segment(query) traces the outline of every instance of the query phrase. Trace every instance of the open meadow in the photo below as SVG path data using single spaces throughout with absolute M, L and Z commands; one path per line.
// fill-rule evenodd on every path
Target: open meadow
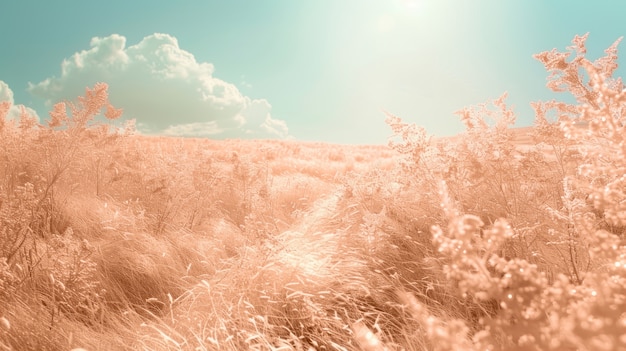
M 626 98 L 622 82 L 611 78 L 617 50 L 609 47 L 606 57 L 592 63 L 584 58 L 584 40 L 574 42 L 578 59 L 567 63 L 556 51 L 536 55 L 557 82 L 575 95 L 578 105 L 553 102 L 536 103 L 537 120 L 534 128 L 511 128 L 516 118 L 502 98 L 458 112 L 468 131 L 451 138 L 431 138 L 420 128 L 389 114 L 390 146 L 345 145 L 273 140 L 244 141 L 173 138 L 135 135 L 132 124 L 117 123 L 120 112 L 108 104 L 106 83 L 88 89 L 84 98 L 55 105 L 48 120 L 39 122 L 24 113 L 18 121 L 5 118 L 8 104 L 0 104 L 0 350 L 591 350 L 626 350 L 626 137 L 623 114 Z

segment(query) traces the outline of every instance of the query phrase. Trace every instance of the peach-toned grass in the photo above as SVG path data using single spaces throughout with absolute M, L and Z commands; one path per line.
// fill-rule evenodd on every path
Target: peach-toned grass
M 626 350 L 624 314 L 625 218 L 623 206 L 624 134 L 620 111 L 626 97 L 605 75 L 612 72 L 614 49 L 608 49 L 606 58 L 591 66 L 581 59 L 568 63 L 548 52 L 538 57 L 550 71 L 566 69 L 564 84 L 578 84 L 567 75 L 584 68 L 591 72 L 591 90 L 570 89 L 583 104 L 581 109 L 556 103 L 538 106 L 537 127 L 509 129 L 514 119 L 504 97 L 458 112 L 468 131 L 453 138 L 430 139 L 424 131 L 393 116 L 387 119 L 396 137 L 390 148 L 281 141 L 222 141 L 132 136 L 132 131 L 92 120 L 102 109 L 111 118 L 120 112 L 107 103 L 106 85 L 99 84 L 76 104 L 56 104 L 49 125 L 40 125 L 25 116 L 18 122 L 4 119 L 8 105 L 0 103 L 0 150 L 6 155 L 0 162 L 0 348 L 8 350 L 505 350 Z M 544 110 L 550 107 L 560 111 L 561 124 L 547 121 Z M 582 55 L 585 37 L 576 37 L 573 49 Z M 616 113 L 603 116 L 602 103 Z M 577 110 L 585 125 L 572 122 Z

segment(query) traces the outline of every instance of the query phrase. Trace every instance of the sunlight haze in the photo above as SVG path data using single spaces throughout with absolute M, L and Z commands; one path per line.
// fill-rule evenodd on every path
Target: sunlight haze
M 453 112 L 466 106 L 482 103 L 509 91 L 509 104 L 515 105 L 519 126 L 531 125 L 534 118 L 529 102 L 556 97 L 545 88 L 546 71 L 531 55 L 554 48 L 565 50 L 574 36 L 589 33 L 589 57 L 599 57 L 603 50 L 626 32 L 621 17 L 625 5 L 605 2 L 591 5 L 583 1 L 512 1 L 356 0 L 334 1 L 193 1 L 161 3 L 109 1 L 105 5 L 69 0 L 53 3 L 29 0 L 4 4 L 0 19 L 3 42 L 0 75 L 16 104 L 25 104 L 45 119 L 52 102 L 81 95 L 86 87 L 100 81 L 109 83 L 112 102 L 125 110 L 124 118 L 137 120 L 139 131 L 146 134 L 224 138 L 282 138 L 340 143 L 383 144 L 391 134 L 384 122 L 386 110 L 437 135 L 453 135 L 464 129 Z
M 259 350 L 425 351 L 626 350 L 626 98 L 620 44 L 626 31 L 624 2 L 509 0 L 202 0 L 161 1 L 5 0 L 0 12 L 0 350 L 140 351 Z

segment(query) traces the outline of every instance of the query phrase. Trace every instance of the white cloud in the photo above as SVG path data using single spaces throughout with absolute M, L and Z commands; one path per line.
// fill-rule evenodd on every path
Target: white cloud
M 20 117 L 23 107 L 30 116 L 34 117 L 39 121 L 39 117 L 36 111 L 31 108 L 25 106 L 21 104 L 15 104 L 13 91 L 10 88 L 5 82 L 0 80 L 0 102 L 4 102 L 8 101 L 12 105 L 8 113 L 7 117 L 10 119 L 16 119 Z
M 253 87 L 251 83 L 250 83 L 246 80 L 246 76 L 244 75 L 242 75 L 240 85 L 246 88 L 251 89 Z
M 265 121 L 261 124 L 261 128 L 268 133 L 272 135 L 274 134 L 279 135 L 286 137 L 288 136 L 288 129 L 287 125 L 285 121 L 281 120 L 272 119 L 268 114 Z
M 4 102 L 9 101 L 12 105 L 14 102 L 14 97 L 13 92 L 9 87 L 4 81 L 0 81 L 0 102 Z
M 288 131 L 286 122 L 271 118 L 271 106 L 265 99 L 252 99 L 242 94 L 235 85 L 214 77 L 214 65 L 197 61 L 191 53 L 180 48 L 176 38 L 166 34 L 155 33 L 144 38 L 138 44 L 126 47 L 126 37 L 116 34 L 103 38 L 92 38 L 89 49 L 78 52 L 62 62 L 61 77 L 50 77 L 36 84 L 29 84 L 29 91 L 35 95 L 45 98 L 48 104 L 61 100 L 73 100 L 84 93 L 84 89 L 100 81 L 108 83 L 111 102 L 117 107 L 123 108 L 125 118 L 135 118 L 140 132 L 185 136 L 237 137 L 266 138 L 287 137 Z
M 209 122 L 200 122 L 185 124 L 181 124 L 170 126 L 163 131 L 163 134 L 173 136 L 178 136 L 182 135 L 189 136 L 206 136 L 223 134 L 224 130 L 219 128 L 219 127 L 215 121 L 211 121 Z

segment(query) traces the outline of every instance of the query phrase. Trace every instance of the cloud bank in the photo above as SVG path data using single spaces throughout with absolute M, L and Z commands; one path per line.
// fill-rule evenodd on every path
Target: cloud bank
M 43 98 L 50 104 L 60 100 L 73 100 L 84 93 L 85 88 L 101 81 L 109 84 L 110 101 L 117 107 L 124 109 L 124 118 L 136 118 L 139 131 L 148 134 L 162 134 L 174 136 L 190 136 L 220 138 L 284 138 L 288 136 L 288 128 L 285 121 L 272 118 L 270 103 L 263 99 L 253 99 L 242 94 L 235 85 L 213 77 L 214 65 L 204 62 L 198 62 L 192 54 L 180 48 L 176 38 L 167 34 L 156 33 L 144 38 L 138 44 L 126 47 L 126 37 L 116 34 L 102 38 L 96 37 L 91 40 L 90 49 L 77 52 L 61 63 L 61 77 L 50 77 L 36 84 L 29 83 L 29 92 Z
M 30 116 L 34 117 L 39 121 L 39 117 L 36 111 L 31 108 L 25 106 L 20 104 L 15 104 L 13 91 L 10 88 L 5 82 L 0 80 L 0 102 L 5 102 L 7 101 L 11 103 L 11 107 L 8 113 L 7 118 L 12 119 L 17 119 L 20 117 L 23 107 Z

